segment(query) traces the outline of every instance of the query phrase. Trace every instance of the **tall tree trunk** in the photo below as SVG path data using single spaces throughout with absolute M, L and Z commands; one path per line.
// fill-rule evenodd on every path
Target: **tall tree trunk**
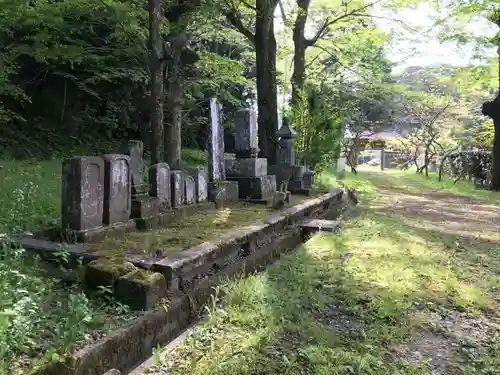
M 496 111 L 492 112 L 489 116 L 492 117 L 494 124 L 494 137 L 492 155 L 492 164 L 491 189 L 496 191 L 500 191 L 500 93 L 496 100 Z M 494 103 L 493 101 L 489 103 Z
M 165 155 L 164 160 L 169 164 L 172 169 L 181 169 L 181 159 L 182 141 L 181 137 L 182 123 L 182 114 L 183 94 L 184 94 L 182 85 L 183 81 L 180 64 L 180 60 L 175 59 L 174 65 L 168 81 L 167 106 L 168 110 L 168 119 L 164 139 Z
M 268 164 L 272 165 L 276 164 L 277 156 L 277 144 L 276 133 L 278 129 L 278 113 L 277 92 L 276 69 L 276 55 L 277 49 L 274 31 L 274 11 L 277 5 L 276 0 L 256 0 L 256 6 L 257 10 L 256 19 L 255 45 L 256 53 L 257 87 L 258 121 L 258 136 L 259 140 L 260 156 L 268 158 Z
M 164 54 L 163 41 L 160 34 L 161 14 L 161 0 L 148 0 L 149 24 L 150 69 L 151 70 L 150 85 L 151 95 L 150 93 L 151 133 L 151 142 L 150 146 L 151 152 L 151 164 L 156 164 L 162 160 L 163 132 L 163 66 Z
M 299 10 L 294 24 L 293 35 L 294 48 L 293 71 L 291 80 L 292 88 L 292 92 L 291 105 L 293 109 L 298 109 L 298 107 L 304 86 L 305 78 L 305 72 L 307 41 L 305 37 L 305 30 L 308 14 L 308 9 L 310 4 L 310 0 L 298 0 L 297 3 Z

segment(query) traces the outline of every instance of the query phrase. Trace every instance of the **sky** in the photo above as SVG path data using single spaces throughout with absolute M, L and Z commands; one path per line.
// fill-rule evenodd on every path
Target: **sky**
M 385 31 L 393 33 L 393 41 L 386 48 L 387 55 L 397 66 L 393 69 L 396 73 L 409 66 L 426 66 L 440 64 L 449 64 L 459 66 L 469 65 L 472 61 L 473 46 L 457 48 L 453 42 L 440 43 L 436 32 L 431 31 L 434 22 L 432 16 L 434 12 L 428 4 L 423 4 L 414 9 L 402 11 L 395 13 L 385 10 L 377 9 L 373 11 L 377 25 Z M 468 26 L 482 34 L 494 36 L 497 31 L 492 23 L 476 21 Z M 427 31 L 425 35 L 410 30 L 403 25 L 414 27 L 422 27 Z M 496 52 L 494 48 L 488 51 L 491 56 L 495 56 Z

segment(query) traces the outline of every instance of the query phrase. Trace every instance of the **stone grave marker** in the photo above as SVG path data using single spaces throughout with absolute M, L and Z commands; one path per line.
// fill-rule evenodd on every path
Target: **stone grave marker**
M 105 169 L 103 219 L 103 223 L 107 225 L 111 225 L 119 223 L 125 223 L 130 219 L 131 211 L 131 185 L 130 162 L 130 157 L 118 154 L 107 154 L 103 156 Z
M 210 119 L 209 154 L 209 162 L 210 166 L 209 171 L 209 175 L 210 181 L 221 181 L 225 180 L 224 153 L 224 135 L 222 121 L 222 107 L 215 97 L 210 99 Z
M 184 175 L 183 171 L 179 170 L 174 170 L 170 172 L 171 180 L 171 197 L 172 207 L 180 207 L 184 202 Z
M 224 157 L 224 134 L 222 120 L 222 107 L 215 97 L 210 99 L 210 116 L 209 153 L 209 180 L 207 192 L 210 200 L 216 202 L 216 204 L 223 204 L 238 201 L 238 183 L 233 181 L 226 181 Z
M 144 173 L 145 169 L 144 165 L 143 156 L 144 151 L 143 148 L 143 142 L 138 140 L 132 140 L 128 142 L 128 154 L 130 157 L 130 163 L 132 186 L 132 194 L 135 195 L 147 194 L 147 187 L 144 180 Z
M 64 161 L 62 167 L 62 201 L 61 212 L 62 228 L 77 231 L 84 231 L 95 228 L 102 227 L 103 223 L 104 193 L 104 160 L 100 157 L 78 156 Z
M 195 183 L 196 197 L 196 201 L 198 203 L 207 201 L 208 197 L 208 190 L 207 192 L 208 184 L 208 174 L 206 169 L 202 168 L 194 168 L 188 170 L 188 174 L 193 177 Z
M 235 116 L 235 149 L 237 158 L 249 158 L 256 157 L 258 153 L 257 132 L 257 121 L 255 112 L 247 108 L 236 111 Z
M 151 166 L 149 170 L 149 180 L 151 184 L 151 188 L 150 195 L 158 199 L 158 204 L 161 211 L 172 207 L 171 197 L 171 179 L 170 168 L 168 164 L 164 162 L 162 162 Z
M 187 204 L 194 204 L 196 201 L 196 185 L 195 181 L 193 177 L 189 175 L 185 175 L 184 178 L 184 202 Z
M 226 159 L 225 162 L 226 173 L 229 180 L 238 181 L 240 199 L 246 199 L 262 201 L 270 201 L 274 200 L 276 191 L 276 175 L 268 175 L 267 158 L 257 158 L 258 149 L 257 144 L 257 126 L 255 113 L 249 109 L 240 109 L 235 114 L 235 120 L 236 158 Z
M 296 131 L 292 128 L 288 117 L 283 117 L 283 124 L 275 135 L 280 138 L 278 154 L 278 163 L 269 168 L 277 177 L 277 183 L 280 187 L 286 183 L 289 191 L 293 194 L 302 194 L 309 195 L 314 183 L 314 171 L 307 171 L 307 167 L 296 165 L 296 161 L 294 149 L 294 140 L 297 136 Z

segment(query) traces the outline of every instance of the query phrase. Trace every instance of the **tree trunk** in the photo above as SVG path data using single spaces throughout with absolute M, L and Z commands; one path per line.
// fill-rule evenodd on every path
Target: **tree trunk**
M 492 119 L 494 123 L 494 137 L 492 155 L 492 169 L 491 184 L 490 188 L 493 190 L 498 191 L 500 190 L 500 92 L 493 101 L 484 103 L 482 107 L 482 113 Z
M 151 95 L 150 93 L 151 133 L 151 142 L 150 146 L 151 154 L 151 164 L 156 164 L 162 160 L 163 132 L 163 65 L 163 41 L 160 34 L 161 12 L 161 0 L 148 0 L 149 24 L 149 36 L 151 80 L 150 85 Z
M 169 88 L 167 96 L 168 116 L 167 126 L 164 139 L 165 151 L 165 155 L 164 160 L 169 164 L 172 169 L 181 169 L 181 159 L 182 141 L 181 137 L 182 123 L 182 99 L 183 95 L 182 82 L 182 78 L 176 72 L 168 84 Z
M 256 53 L 257 89 L 258 117 L 258 136 L 259 140 L 260 156 L 268 158 L 268 165 L 275 165 L 277 157 L 277 144 L 276 133 L 278 129 L 278 112 L 277 93 L 276 70 L 276 53 L 277 49 L 274 31 L 274 11 L 278 2 L 272 0 L 256 0 L 256 6 L 257 10 L 256 19 L 255 45 Z
M 310 4 L 310 0 L 298 0 L 297 4 L 299 8 L 295 22 L 293 32 L 294 51 L 293 68 L 293 72 L 291 80 L 292 88 L 292 94 L 291 103 L 292 109 L 297 110 L 300 104 L 305 80 L 305 71 L 307 42 L 305 36 L 305 27 L 308 15 L 308 9 Z

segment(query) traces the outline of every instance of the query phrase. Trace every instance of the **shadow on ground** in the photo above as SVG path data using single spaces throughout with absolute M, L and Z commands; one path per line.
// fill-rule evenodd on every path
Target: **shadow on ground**
M 496 233 L 500 219 L 500 209 L 475 200 L 432 191 L 419 187 L 396 186 L 385 177 L 370 175 L 367 182 L 360 179 L 351 183 L 362 193 L 361 211 L 344 224 L 340 235 L 317 235 L 290 255 L 285 256 L 263 273 L 227 283 L 222 288 L 224 299 L 214 298 L 208 323 L 179 348 L 168 356 L 169 374 L 349 374 L 383 375 L 396 374 L 447 374 L 478 373 L 493 374 L 500 365 L 498 300 L 500 262 L 499 238 Z

